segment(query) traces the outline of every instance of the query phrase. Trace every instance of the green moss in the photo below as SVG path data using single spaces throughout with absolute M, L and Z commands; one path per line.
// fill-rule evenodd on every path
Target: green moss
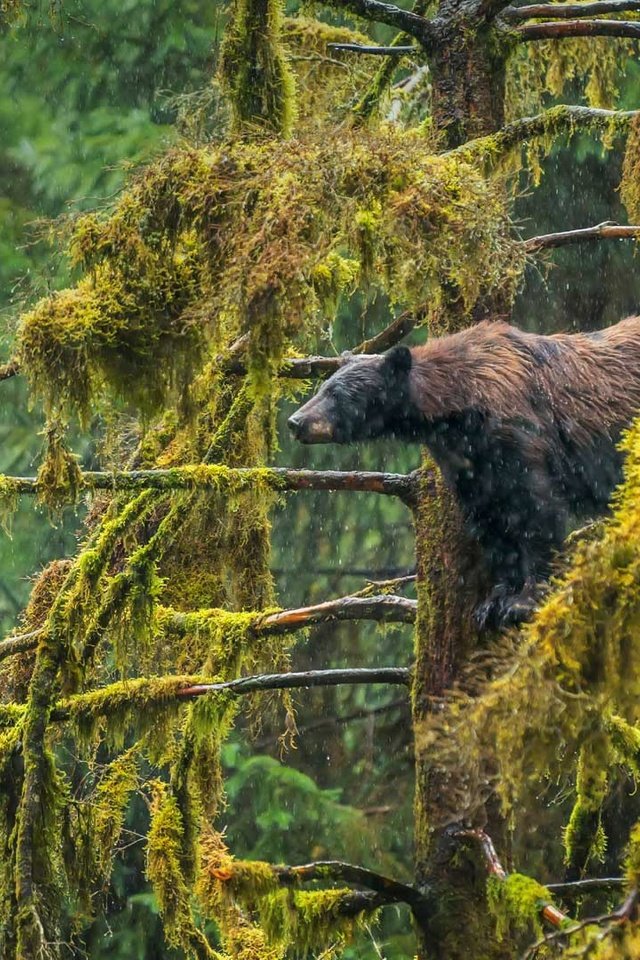
M 59 514 L 63 506 L 76 503 L 84 486 L 78 457 L 70 452 L 64 440 L 61 426 L 57 423 L 51 423 L 47 429 L 47 446 L 45 458 L 38 472 L 37 479 L 37 491 L 38 501 L 46 506 L 53 516 Z
M 0 525 L 5 532 L 10 535 L 11 521 L 13 516 L 17 508 L 19 500 L 18 486 L 16 481 L 12 478 L 0 475 Z
M 513 872 L 503 879 L 492 876 L 487 883 L 487 895 L 489 908 L 496 921 L 496 934 L 500 940 L 504 940 L 513 932 L 532 932 L 537 936 L 542 935 L 541 910 L 544 905 L 551 902 L 551 895 L 545 887 L 529 877 Z
M 292 72 L 281 44 L 283 9 L 282 0 L 235 0 L 231 21 L 226 30 L 221 55 L 221 79 L 231 101 L 236 129 L 245 133 L 257 130 L 267 131 L 288 136 L 292 128 L 295 112 L 295 84 Z

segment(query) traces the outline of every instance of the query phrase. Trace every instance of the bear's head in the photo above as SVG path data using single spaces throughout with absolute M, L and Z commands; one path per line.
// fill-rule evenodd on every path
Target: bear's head
M 383 355 L 365 356 L 347 356 L 337 372 L 326 381 L 315 395 L 288 420 L 289 427 L 297 440 L 307 444 L 330 443 L 347 443 L 374 438 L 394 433 L 394 425 L 406 418 L 409 407 L 409 373 L 412 361 L 411 352 L 406 346 L 393 347 Z

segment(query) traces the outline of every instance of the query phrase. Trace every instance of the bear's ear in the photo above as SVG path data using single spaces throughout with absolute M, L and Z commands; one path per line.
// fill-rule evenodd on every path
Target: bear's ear
M 353 352 L 349 350 L 345 350 L 341 352 L 339 359 L 339 366 L 341 367 L 350 362 L 354 357 Z
M 412 362 L 412 357 L 410 349 L 408 347 L 400 345 L 392 348 L 384 354 L 385 362 L 385 366 L 394 373 L 408 373 L 411 368 Z

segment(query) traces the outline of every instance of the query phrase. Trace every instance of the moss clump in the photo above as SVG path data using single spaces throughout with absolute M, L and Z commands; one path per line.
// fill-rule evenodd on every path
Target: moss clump
M 606 839 L 600 817 L 601 809 L 607 794 L 608 780 L 608 772 L 611 762 L 609 736 L 603 731 L 593 736 L 581 747 L 577 770 L 576 785 L 576 800 L 568 823 L 564 832 L 565 862 L 582 873 L 593 859 L 603 861 L 606 845 Z
M 5 532 L 10 535 L 11 521 L 18 505 L 19 499 L 18 485 L 15 479 L 0 475 L 0 525 Z
M 236 130 L 244 133 L 261 130 L 288 136 L 291 132 L 295 113 L 295 85 L 293 75 L 281 43 L 283 8 L 282 0 L 235 0 L 230 23 L 226 30 L 221 55 L 221 75 L 222 83 L 230 98 Z
M 58 515 L 64 505 L 77 503 L 84 485 L 78 457 L 70 452 L 64 440 L 60 424 L 54 423 L 47 428 L 47 448 L 45 458 L 38 472 L 37 479 L 37 491 L 38 501 L 47 506 L 52 515 Z
M 640 118 L 634 117 L 630 122 L 624 159 L 620 189 L 621 199 L 627 210 L 628 216 L 631 223 L 638 223 L 640 219 Z
M 500 940 L 504 940 L 513 932 L 533 932 L 537 937 L 542 934 L 541 910 L 544 905 L 551 902 L 551 895 L 545 887 L 529 877 L 513 872 L 505 878 L 490 877 L 487 883 L 487 895 L 489 908 L 496 921 L 496 934 Z

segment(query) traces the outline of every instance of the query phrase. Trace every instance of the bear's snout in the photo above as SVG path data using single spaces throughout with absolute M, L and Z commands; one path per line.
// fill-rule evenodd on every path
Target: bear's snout
M 303 443 L 327 443 L 332 441 L 333 437 L 333 430 L 330 422 L 323 417 L 314 415 L 310 413 L 305 414 L 304 409 L 301 409 L 291 416 L 287 422 L 289 428 L 296 440 Z

